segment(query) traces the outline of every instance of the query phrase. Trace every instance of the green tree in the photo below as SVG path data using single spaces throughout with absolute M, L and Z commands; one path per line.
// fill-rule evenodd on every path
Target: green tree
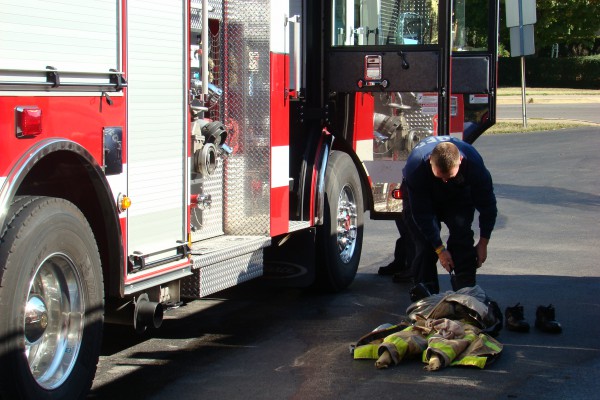
M 600 0 L 537 0 L 537 14 L 538 20 L 536 24 L 536 37 L 539 47 L 545 47 L 550 46 L 554 43 L 562 43 L 570 45 L 576 43 L 581 43 L 589 47 L 593 46 L 594 41 L 600 29 Z
M 600 30 L 600 0 L 536 0 L 537 10 L 537 21 L 535 25 L 535 42 L 537 50 L 551 47 L 555 42 L 572 48 L 577 45 L 592 48 Z M 505 5 L 503 1 L 501 12 L 501 41 L 506 47 L 510 48 L 508 33 L 505 22 Z

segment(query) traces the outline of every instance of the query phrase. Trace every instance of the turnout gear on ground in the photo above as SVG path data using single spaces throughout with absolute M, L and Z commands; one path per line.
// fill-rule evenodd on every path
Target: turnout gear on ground
M 407 310 L 411 322 L 404 321 L 396 325 L 386 324 L 364 336 L 351 348 L 354 359 L 369 359 L 376 360 L 375 365 L 379 369 L 398 364 L 404 360 L 419 357 L 426 363 L 425 370 L 433 371 L 449 366 L 472 366 L 483 368 L 496 358 L 502 351 L 503 345 L 485 331 L 498 329 L 498 318 L 502 326 L 502 316 L 498 317 L 496 309 L 488 303 L 491 302 L 479 287 L 461 289 L 460 293 L 448 292 L 444 295 L 433 295 L 411 305 Z
M 416 321 L 419 319 L 431 319 L 448 318 L 462 321 L 480 328 L 484 333 L 488 333 L 493 336 L 497 336 L 503 325 L 503 316 L 497 303 L 488 297 L 480 286 L 476 285 L 477 286 L 459 289 L 456 292 L 450 291 L 440 294 L 434 294 L 411 304 L 406 311 L 408 316 L 411 321 Z

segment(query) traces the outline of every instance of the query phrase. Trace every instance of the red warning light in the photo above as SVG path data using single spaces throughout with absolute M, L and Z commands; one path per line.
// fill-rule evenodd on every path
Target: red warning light
M 401 200 L 402 198 L 401 190 L 399 189 L 393 189 L 391 193 L 392 198 L 393 198 L 397 200 Z
M 42 112 L 40 108 L 36 106 L 20 106 L 16 108 L 16 137 L 21 138 L 32 137 L 40 135 L 42 132 Z

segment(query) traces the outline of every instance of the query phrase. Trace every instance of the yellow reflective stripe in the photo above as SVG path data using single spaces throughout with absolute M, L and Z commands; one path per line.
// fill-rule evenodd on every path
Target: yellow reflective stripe
M 367 345 L 359 346 L 354 349 L 353 356 L 354 359 L 379 359 L 378 350 L 378 345 L 368 344 Z
M 408 345 L 405 340 L 397 336 L 389 336 L 384 339 L 384 343 L 389 343 L 393 344 L 396 348 L 399 354 L 399 358 L 402 359 L 408 349 Z
M 470 342 L 472 342 L 478 338 L 478 336 L 473 333 L 469 333 L 464 336 L 464 339 Z
M 475 356 L 468 356 L 456 361 L 452 362 L 451 365 L 454 366 L 460 365 L 463 366 L 473 366 L 478 367 L 482 369 L 485 367 L 487 361 L 487 357 Z
M 442 342 L 433 342 L 429 343 L 429 345 L 430 349 L 431 348 L 437 349 L 441 351 L 445 354 L 446 354 L 449 359 L 452 360 L 456 357 L 456 354 L 454 350 L 451 346 L 447 345 Z
M 404 339 L 398 336 L 391 335 L 384 338 L 383 342 L 386 343 L 391 343 L 395 344 L 399 342 L 406 344 Z
M 501 352 L 502 349 L 500 347 L 490 340 L 488 338 L 485 334 L 481 334 L 480 336 L 486 346 L 497 352 Z

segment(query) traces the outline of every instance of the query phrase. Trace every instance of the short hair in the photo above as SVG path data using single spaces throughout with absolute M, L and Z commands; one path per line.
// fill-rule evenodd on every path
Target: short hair
M 432 152 L 430 157 L 430 161 L 443 173 L 448 173 L 459 165 L 460 165 L 460 153 L 456 145 L 450 142 L 442 142 L 435 146 Z

